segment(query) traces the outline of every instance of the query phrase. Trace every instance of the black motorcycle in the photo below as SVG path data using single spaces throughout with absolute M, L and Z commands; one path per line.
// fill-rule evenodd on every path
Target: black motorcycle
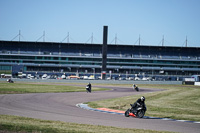
M 142 105 L 138 104 L 137 105 L 134 109 L 132 104 L 130 104 L 131 108 L 127 109 L 127 111 L 125 113 L 125 117 L 133 116 L 134 117 L 141 118 L 145 115 L 146 109 L 147 111 L 146 105 Z
M 91 88 L 88 84 L 86 87 L 86 92 L 89 93 L 87 92 L 91 93 Z
M 133 89 L 136 89 L 134 90 L 139 91 L 139 89 L 137 85 L 133 85 Z
M 10 79 L 7 79 L 7 82 L 10 83 L 14 83 L 14 81 Z

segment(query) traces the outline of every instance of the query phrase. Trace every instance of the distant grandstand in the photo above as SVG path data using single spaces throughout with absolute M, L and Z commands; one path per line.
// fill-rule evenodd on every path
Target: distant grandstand
M 39 42 L 10 41 L 0 41 L 0 72 L 9 71 L 11 72 L 13 77 L 18 77 L 19 72 L 27 74 L 38 75 L 46 74 L 53 75 L 76 75 L 80 76 L 89 75 L 95 75 L 95 77 L 101 76 L 102 58 L 102 44 L 67 43 Z M 115 78 L 122 77 L 146 77 L 161 78 L 175 78 L 175 80 L 178 78 L 187 77 L 191 75 L 200 75 L 200 47 L 183 47 L 161 46 L 123 45 L 111 44 L 107 44 L 107 77 L 111 76 Z

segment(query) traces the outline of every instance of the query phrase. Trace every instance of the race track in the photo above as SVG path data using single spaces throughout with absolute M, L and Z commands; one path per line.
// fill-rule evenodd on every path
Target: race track
M 52 120 L 77 123 L 86 124 L 101 125 L 119 127 L 128 128 L 147 129 L 163 131 L 170 131 L 188 133 L 199 133 L 200 129 L 200 124 L 196 123 L 192 123 L 175 121 L 168 121 L 157 119 L 141 119 L 128 117 L 128 118 L 121 115 L 110 114 L 93 111 L 91 111 L 76 107 L 76 103 L 81 103 L 103 99 L 119 97 L 132 95 L 137 94 L 150 92 L 157 91 L 156 89 L 143 89 L 139 92 L 134 91 L 130 88 L 121 87 L 115 88 L 117 87 L 103 86 L 96 86 L 94 87 L 110 88 L 113 90 L 107 91 L 101 91 L 89 93 L 83 92 L 58 93 L 46 93 L 24 94 L 10 94 L 0 95 L 0 114 L 4 114 L 22 116 L 41 119 L 48 120 Z M 131 103 L 135 101 L 129 101 Z

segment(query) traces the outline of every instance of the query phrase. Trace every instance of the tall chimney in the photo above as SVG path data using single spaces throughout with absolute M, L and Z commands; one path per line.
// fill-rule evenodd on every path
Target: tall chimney
M 102 53 L 102 68 L 101 77 L 104 81 L 106 78 L 106 71 L 107 57 L 107 44 L 108 30 L 108 26 L 104 26 L 103 33 L 103 38 Z

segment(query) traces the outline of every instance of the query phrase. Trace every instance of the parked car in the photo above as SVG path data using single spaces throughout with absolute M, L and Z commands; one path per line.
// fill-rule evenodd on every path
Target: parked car
M 135 80 L 142 80 L 138 77 L 135 77 Z

